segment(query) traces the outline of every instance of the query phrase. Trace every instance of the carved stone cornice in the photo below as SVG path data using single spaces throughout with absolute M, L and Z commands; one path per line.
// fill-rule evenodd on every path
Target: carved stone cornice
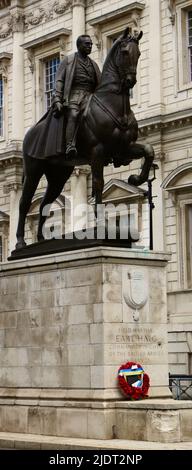
M 158 132 L 171 131 L 176 131 L 184 127 L 188 127 L 192 125 L 192 111 L 189 109 L 182 111 L 165 115 L 161 115 L 150 118 L 143 119 L 138 121 L 139 129 L 140 136 L 146 136 L 152 133 Z

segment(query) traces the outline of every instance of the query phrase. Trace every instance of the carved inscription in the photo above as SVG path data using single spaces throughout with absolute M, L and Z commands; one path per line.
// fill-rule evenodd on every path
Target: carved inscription
M 108 353 L 108 357 L 111 363 L 124 361 L 131 360 L 143 363 L 144 364 L 161 364 L 166 361 L 166 351 L 164 345 L 165 344 L 163 336 L 163 332 L 158 332 L 156 328 L 149 327 L 140 327 L 136 328 L 129 326 L 131 327 L 120 327 L 115 337 L 115 344 L 108 344 L 107 347 Z

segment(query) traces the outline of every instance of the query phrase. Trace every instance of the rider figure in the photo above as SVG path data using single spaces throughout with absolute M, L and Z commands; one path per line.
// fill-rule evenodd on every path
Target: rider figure
M 53 97 L 53 110 L 55 117 L 59 117 L 62 113 L 65 106 L 68 110 L 66 132 L 66 159 L 74 158 L 77 154 L 76 143 L 76 138 L 79 121 L 79 116 L 85 108 L 90 94 L 94 92 L 100 80 L 100 71 L 96 63 L 88 57 L 92 49 L 92 42 L 89 35 L 82 35 L 78 37 L 76 44 L 78 51 L 64 59 L 59 66 L 56 74 L 55 89 Z

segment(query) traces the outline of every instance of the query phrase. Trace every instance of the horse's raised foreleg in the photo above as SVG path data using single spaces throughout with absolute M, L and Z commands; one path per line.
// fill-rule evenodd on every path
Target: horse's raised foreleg
M 144 165 L 143 165 L 141 173 L 138 175 L 131 175 L 128 180 L 128 183 L 133 185 L 138 186 L 142 184 L 147 181 L 149 174 L 150 169 L 152 165 L 154 158 L 154 152 L 153 147 L 149 144 L 136 144 L 129 145 L 128 156 L 129 154 L 132 159 L 139 159 L 144 157 Z
M 39 172 L 37 170 L 37 175 L 33 174 L 25 176 L 22 194 L 20 201 L 19 208 L 19 218 L 17 230 L 16 235 L 17 239 L 17 243 L 16 244 L 15 249 L 19 249 L 25 246 L 26 246 L 25 239 L 24 241 L 25 223 L 26 217 L 30 208 L 31 202 L 34 194 L 38 185 L 40 179 L 43 173 L 43 171 Z
M 73 167 L 63 167 L 61 168 L 49 168 L 45 173 L 48 183 L 47 189 L 44 196 L 40 206 L 40 211 L 38 228 L 37 237 L 38 241 L 42 240 L 44 239 L 43 232 L 43 226 L 49 214 L 50 207 L 51 205 L 61 193 L 63 189 L 64 185 L 69 178 L 73 171 Z M 48 210 L 46 212 L 46 205 Z

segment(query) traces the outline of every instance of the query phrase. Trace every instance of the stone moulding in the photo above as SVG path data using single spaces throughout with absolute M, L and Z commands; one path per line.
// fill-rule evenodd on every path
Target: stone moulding
M 73 6 L 72 0 L 59 1 L 59 0 L 53 3 L 50 7 L 46 9 L 41 7 L 35 8 L 30 12 L 26 14 L 23 13 L 23 8 L 22 10 L 18 8 L 13 10 L 14 11 L 10 10 L 3 20 L 3 22 L 0 26 L 0 39 L 4 39 L 10 35 L 14 32 L 21 31 L 28 28 L 37 26 L 41 23 L 46 22 L 52 19 L 58 15 L 62 15 Z M 6 2 L 0 2 L 0 10 L 1 8 L 1 4 Z M 8 7 L 10 3 L 7 2 Z M 4 5 L 2 8 L 6 6 Z
M 145 7 L 145 4 L 144 4 L 139 1 L 135 1 L 123 7 L 113 10 L 108 13 L 99 16 L 89 21 L 89 24 L 92 26 L 100 25 L 112 20 L 117 19 L 127 14 L 130 14 L 130 18 L 133 14 L 136 22 L 135 24 L 135 25 L 138 24 L 138 19 L 140 16 L 142 12 Z M 136 20 L 136 16 L 137 18 L 137 22 Z
M 139 131 L 141 136 L 147 135 L 151 133 L 152 132 L 160 132 L 174 130 L 178 130 L 180 127 L 181 129 L 185 126 L 191 126 L 192 122 L 192 114 L 190 109 L 176 113 L 172 113 L 168 115 L 164 116 L 161 115 L 152 117 L 153 118 L 148 118 L 138 121 L 139 123 Z

